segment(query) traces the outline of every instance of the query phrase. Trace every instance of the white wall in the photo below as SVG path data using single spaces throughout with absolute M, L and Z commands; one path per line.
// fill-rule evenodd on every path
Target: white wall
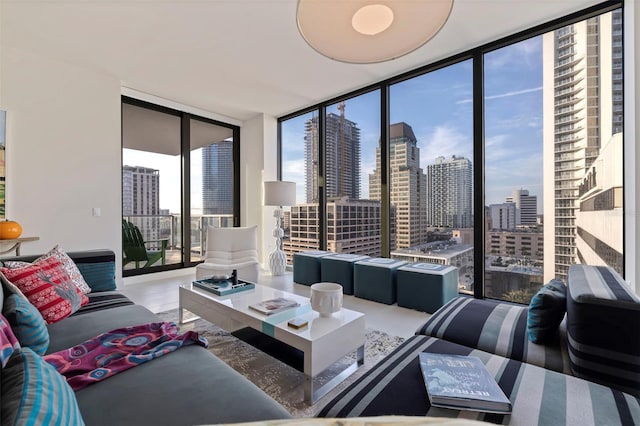
M 74 66 L 4 46 L 1 50 L 0 106 L 7 111 L 6 178 L 6 217 L 23 224 L 23 236 L 38 236 L 41 240 L 23 245 L 22 254 L 41 253 L 60 243 L 65 250 L 108 248 L 119 253 L 120 239 L 120 227 L 121 213 L 120 82 L 109 75 Z M 93 207 L 101 208 L 101 217 L 92 216 Z
M 275 239 L 271 233 L 274 227 L 273 208 L 263 206 L 263 180 L 277 180 L 277 121 L 275 117 L 259 113 L 259 115 L 243 123 L 241 129 L 241 224 L 246 225 L 259 225 L 259 243 L 262 268 L 268 270 L 268 256 L 275 248 Z

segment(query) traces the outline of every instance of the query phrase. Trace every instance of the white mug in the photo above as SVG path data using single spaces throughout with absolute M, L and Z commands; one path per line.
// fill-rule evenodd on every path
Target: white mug
M 311 285 L 311 291 L 310 302 L 313 310 L 319 312 L 321 317 L 326 317 L 331 316 L 332 313 L 340 311 L 342 309 L 343 295 L 343 289 L 341 285 L 334 283 L 322 282 Z

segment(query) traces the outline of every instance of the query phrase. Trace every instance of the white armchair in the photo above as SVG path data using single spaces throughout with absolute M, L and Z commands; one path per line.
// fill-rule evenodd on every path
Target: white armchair
M 250 282 L 257 283 L 259 268 L 257 245 L 257 226 L 249 227 L 233 227 L 225 228 L 207 227 L 207 242 L 204 263 L 196 265 L 196 279 L 208 278 L 213 275 L 231 274 L 233 269 L 237 270 L 238 278 Z

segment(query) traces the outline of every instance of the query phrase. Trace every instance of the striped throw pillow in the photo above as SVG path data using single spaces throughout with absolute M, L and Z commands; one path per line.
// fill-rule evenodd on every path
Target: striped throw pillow
M 49 365 L 44 359 L 28 348 L 22 348 L 13 354 L 6 366 L 2 371 L 1 382 L 2 395 L 1 404 L 1 424 L 13 425 L 18 424 L 49 425 L 71 426 L 84 424 L 74 393 L 63 376 L 58 373 L 53 366 Z
M 3 308 L 3 312 L 9 323 L 21 346 L 30 348 L 39 355 L 44 355 L 49 345 L 50 340 L 46 323 L 38 310 L 25 297 L 15 294 L 11 294 L 6 298 Z
M 640 299 L 615 270 L 604 266 L 572 265 L 568 272 L 567 327 L 569 353 L 572 372 L 576 376 L 619 389 L 640 397 Z
M 92 290 L 96 292 L 117 290 L 115 278 L 115 262 L 106 262 L 86 263 L 78 262 L 76 265 L 86 281 L 90 286 Z
M 553 279 L 547 284 L 540 288 L 531 300 L 528 310 L 527 321 L 527 331 L 529 338 L 533 343 L 542 344 L 546 343 L 555 337 L 566 312 L 566 287 L 561 280 Z

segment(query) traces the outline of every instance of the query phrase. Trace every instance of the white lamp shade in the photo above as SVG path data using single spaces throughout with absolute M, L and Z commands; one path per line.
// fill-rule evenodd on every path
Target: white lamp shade
M 298 0 L 297 21 L 300 33 L 310 46 L 323 55 L 335 60 L 350 63 L 374 63 L 390 60 L 407 54 L 420 47 L 436 35 L 446 22 L 452 9 L 454 0 Z
M 288 181 L 266 181 L 264 184 L 264 206 L 292 206 L 296 204 L 296 183 Z

